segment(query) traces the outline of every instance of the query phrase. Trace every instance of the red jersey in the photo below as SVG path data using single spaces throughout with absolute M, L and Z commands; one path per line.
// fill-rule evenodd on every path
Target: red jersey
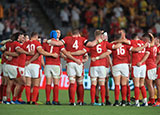
M 91 58 L 94 57 L 100 56 L 101 54 L 106 52 L 107 51 L 107 47 L 106 49 L 108 43 L 104 41 L 99 44 L 89 49 L 91 50 L 89 51 L 91 55 Z M 106 67 L 107 62 L 106 58 L 102 58 L 104 59 L 100 59 L 93 62 L 92 60 L 90 66 L 90 67 L 97 66 L 105 66 Z
M 23 67 L 24 68 L 25 67 L 26 55 L 27 54 L 20 54 L 18 57 L 18 65 L 19 67 Z M 24 49 L 24 45 L 22 43 L 21 48 Z
M 29 41 L 25 42 L 23 47 L 25 51 L 29 52 L 33 50 L 35 55 L 37 52 L 38 54 L 37 48 L 42 47 L 40 43 L 36 40 L 31 40 L 33 41 Z M 39 64 L 40 59 L 40 55 L 39 58 L 36 60 L 30 63 Z M 26 57 L 26 61 L 28 61 L 34 56 L 27 55 Z
M 2 53 L 1 57 L 2 59 L 1 64 L 7 63 L 5 62 L 7 61 L 3 54 Z
M 6 45 L 6 50 L 12 52 L 16 52 L 16 49 L 21 47 L 19 42 L 15 41 L 11 42 L 7 42 Z M 18 61 L 19 61 L 17 57 L 12 57 L 12 59 L 13 60 L 9 61 L 7 59 L 6 64 L 15 65 L 13 66 L 18 66 Z
M 63 37 L 62 41 L 65 45 L 65 49 L 70 52 L 75 52 L 79 50 L 83 50 L 84 47 L 84 43 L 88 41 L 83 37 L 76 37 L 68 36 L 64 38 Z M 81 60 L 82 62 L 83 56 L 83 55 L 79 56 L 72 56 L 74 57 Z M 67 63 L 71 62 L 75 62 L 72 60 L 67 58 Z
M 51 45 L 53 46 L 51 46 L 47 43 L 43 43 L 43 49 L 48 52 L 53 53 L 61 54 L 60 53 L 60 51 L 65 47 L 63 46 L 58 47 L 56 46 Z M 46 65 L 59 65 L 60 67 L 60 54 L 58 58 L 49 57 L 51 56 L 46 56 Z
M 156 60 L 157 52 L 159 52 L 159 49 L 155 46 L 149 48 L 147 47 L 146 49 L 146 53 L 149 53 L 149 56 L 146 61 L 147 70 L 151 69 L 156 68 Z
M 113 65 L 121 64 L 125 63 L 129 64 L 130 60 L 129 62 L 129 52 L 132 48 L 132 46 L 127 45 L 123 44 L 120 48 L 113 50 L 112 51 L 113 60 L 112 61 Z
M 134 52 L 132 52 L 132 66 L 136 66 L 138 62 L 140 62 L 142 60 L 146 50 L 146 49 L 145 47 L 142 51 Z M 146 43 L 144 41 L 140 40 L 131 40 L 131 45 L 136 48 L 137 47 L 141 47 Z M 146 63 L 144 62 L 142 65 L 143 65 Z

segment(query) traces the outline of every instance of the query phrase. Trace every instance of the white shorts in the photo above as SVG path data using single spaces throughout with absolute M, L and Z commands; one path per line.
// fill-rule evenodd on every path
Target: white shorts
M 139 67 L 137 66 L 132 66 L 132 70 L 133 69 L 132 71 L 133 73 L 133 77 L 138 78 L 145 78 L 146 74 L 146 65 L 143 65 Z
M 110 68 L 106 68 L 106 77 L 109 77 Z
M 67 72 L 68 76 L 76 76 L 81 77 L 82 76 L 83 68 L 83 64 L 79 65 L 78 64 L 74 62 L 69 62 L 71 63 L 67 63 Z
M 51 77 L 56 78 L 60 78 L 60 74 L 61 70 L 60 72 L 60 66 L 56 65 L 46 65 L 44 69 L 44 74 L 45 72 L 46 77 L 50 78 Z
M 24 73 L 25 77 L 38 78 L 40 78 L 40 65 L 38 64 L 29 64 L 29 65 L 25 67 Z
M 127 64 L 118 64 L 113 66 L 112 67 L 112 73 L 114 77 L 121 76 L 119 75 L 126 77 L 130 76 L 129 75 L 129 65 Z
M 157 77 L 157 70 L 158 69 L 155 68 L 147 70 L 147 78 L 150 80 L 155 80 Z
M 6 63 L 3 63 L 2 67 L 3 77 L 8 77 L 8 75 L 6 69 Z
M 24 75 L 24 71 L 26 69 L 22 67 L 18 67 L 18 70 L 21 77 L 25 76 Z
M 7 73 L 5 73 L 7 77 L 11 78 L 9 79 L 17 78 L 18 73 L 17 70 L 18 66 L 10 65 L 11 64 L 6 64 L 5 67 L 5 72 Z
M 90 68 L 90 73 L 91 77 L 105 78 L 106 76 L 106 67 L 104 66 L 95 66 Z

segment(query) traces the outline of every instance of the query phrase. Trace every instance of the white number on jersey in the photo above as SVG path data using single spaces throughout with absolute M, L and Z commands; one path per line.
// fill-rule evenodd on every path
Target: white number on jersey
M 139 44 L 141 43 L 137 43 L 138 47 L 142 47 L 144 44 L 143 43 Z M 138 53 L 145 53 L 145 47 L 142 51 L 138 51 Z
M 117 49 L 117 55 L 124 55 L 125 53 L 125 49 L 122 48 L 125 46 L 121 46 L 121 47 Z
M 31 44 L 27 45 L 26 49 L 27 48 L 29 52 L 31 51 L 35 51 L 35 45 L 34 44 Z
M 11 52 L 11 47 L 9 47 L 9 52 Z
M 54 52 L 53 51 L 53 46 L 51 46 L 50 49 L 50 53 Z
M 101 53 L 102 51 L 101 45 L 100 44 L 96 46 L 97 52 L 97 53 Z
M 76 49 L 78 49 L 79 45 L 78 47 L 78 40 L 76 40 L 73 45 L 72 47 Z
M 157 56 L 157 48 L 155 46 L 153 49 L 153 55 L 156 56 Z

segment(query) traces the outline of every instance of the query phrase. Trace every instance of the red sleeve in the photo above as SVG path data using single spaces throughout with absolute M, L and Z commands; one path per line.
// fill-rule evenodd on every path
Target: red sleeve
M 45 48 L 46 44 L 47 43 L 43 43 L 42 46 L 43 49 L 46 50 L 46 46 Z
M 147 47 L 146 49 L 146 53 L 150 53 L 151 52 L 151 48 Z
M 42 47 L 42 46 L 37 40 L 35 43 L 36 49 L 40 47 Z
M 61 41 L 65 44 L 67 44 L 68 38 L 70 37 L 66 36 L 68 37 L 64 37 Z
M 106 40 L 106 45 L 107 49 L 111 49 L 109 50 L 113 49 L 114 44 L 112 44 L 107 41 Z
M 15 44 L 15 49 L 20 48 L 21 48 L 21 44 L 18 42 L 13 43 Z

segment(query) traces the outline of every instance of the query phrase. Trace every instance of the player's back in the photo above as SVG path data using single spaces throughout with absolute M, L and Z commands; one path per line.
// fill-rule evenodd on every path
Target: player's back
M 113 61 L 112 59 L 113 65 L 114 65 L 126 63 L 129 63 L 129 51 L 131 47 L 131 46 L 123 44 L 120 48 L 117 49 L 113 49 L 112 51 Z
M 145 47 L 142 51 L 134 52 L 132 52 L 132 65 L 135 66 L 136 66 L 137 63 L 141 61 L 145 53 L 146 49 Z M 144 41 L 140 40 L 131 40 L 131 45 L 136 48 L 137 47 L 141 47 L 146 43 Z M 146 63 L 144 61 L 144 63 L 142 65 Z

